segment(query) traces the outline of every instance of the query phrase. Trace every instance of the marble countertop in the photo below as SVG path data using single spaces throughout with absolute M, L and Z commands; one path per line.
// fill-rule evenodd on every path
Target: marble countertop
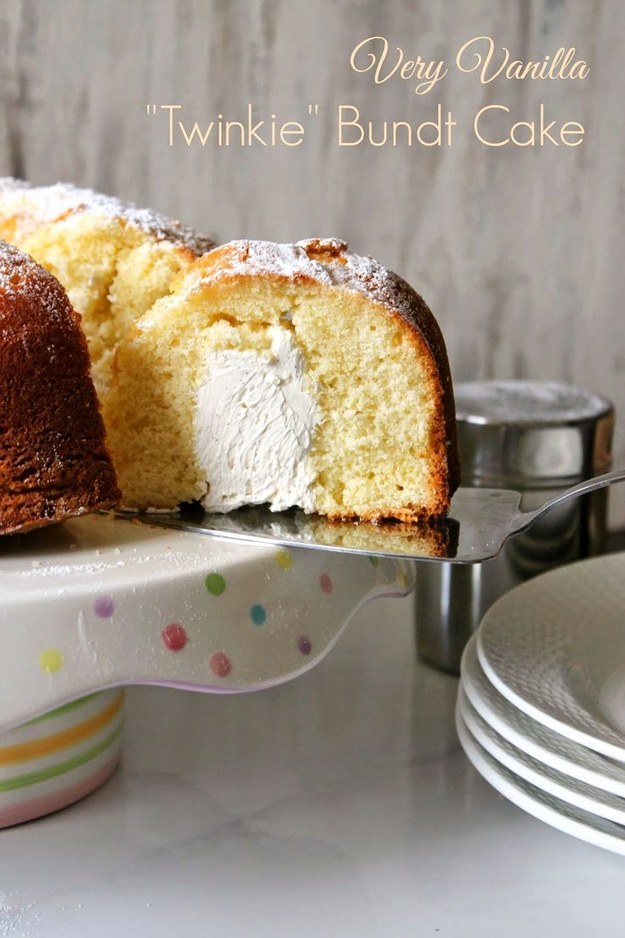
M 415 663 L 412 628 L 412 599 L 376 601 L 360 613 L 329 657 L 304 677 L 280 688 L 244 696 L 209 696 L 155 688 L 132 688 L 127 694 L 127 722 L 123 763 L 105 787 L 72 808 L 0 833 L 0 935 L 27 938 L 221 936 L 270 936 L 274 938 L 453 936 L 622 935 L 625 913 L 624 860 L 547 827 L 504 800 L 477 775 L 461 752 L 452 722 L 457 680 Z

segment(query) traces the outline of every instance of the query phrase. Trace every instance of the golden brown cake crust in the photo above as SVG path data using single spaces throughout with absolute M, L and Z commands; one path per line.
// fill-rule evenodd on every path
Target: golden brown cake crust
M 27 255 L 0 240 L 0 534 L 28 530 L 116 503 L 120 496 L 107 448 L 96 395 L 90 375 L 87 347 L 80 325 L 63 289 L 56 279 Z
M 434 459 L 438 458 L 437 487 L 440 493 L 439 508 L 431 515 L 444 515 L 448 511 L 450 499 L 460 483 L 460 467 L 457 446 L 454 395 L 448 358 L 442 333 L 434 316 L 422 298 L 406 281 L 371 258 L 350 253 L 346 242 L 335 238 L 304 240 L 291 245 L 260 241 L 234 241 L 218 247 L 208 253 L 179 275 L 178 284 L 184 283 L 186 277 L 191 291 L 232 280 L 264 277 L 297 284 L 318 283 L 355 291 L 378 303 L 402 322 L 417 345 L 424 343 L 431 355 L 434 365 L 431 376 L 433 387 L 440 400 L 443 419 L 431 441 L 431 447 Z M 388 515 L 359 516 L 367 520 L 380 520 L 388 516 L 403 521 L 425 520 L 426 516 L 418 506 L 399 509 L 390 505 Z

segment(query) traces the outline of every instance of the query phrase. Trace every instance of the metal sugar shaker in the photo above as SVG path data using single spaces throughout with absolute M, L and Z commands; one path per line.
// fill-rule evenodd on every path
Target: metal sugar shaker
M 614 416 L 612 402 L 581 388 L 564 383 L 513 380 L 458 383 L 455 387 L 457 424 L 463 485 L 520 490 L 522 510 L 531 510 L 564 489 L 610 469 Z M 464 647 L 490 605 L 506 591 L 531 577 L 558 566 L 601 552 L 606 538 L 607 488 L 553 509 L 528 529 L 510 539 L 497 557 L 473 565 L 418 563 L 415 602 L 417 652 L 422 661 L 457 675 Z

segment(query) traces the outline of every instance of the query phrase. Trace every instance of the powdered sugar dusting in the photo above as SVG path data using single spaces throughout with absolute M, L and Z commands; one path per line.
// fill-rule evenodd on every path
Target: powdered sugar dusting
M 422 299 L 404 280 L 372 258 L 349 253 L 346 242 L 338 238 L 319 238 L 303 240 L 292 244 L 245 240 L 230 242 L 215 249 L 190 268 L 185 275 L 187 289 L 192 292 L 201 291 L 203 286 L 233 278 L 254 276 L 281 279 L 285 281 L 317 283 L 358 292 L 398 313 L 406 322 L 424 331 L 437 331 L 436 342 L 441 341 L 435 321 Z
M 27 300 L 33 323 L 43 313 L 49 323 L 55 322 L 63 328 L 78 329 L 78 318 L 72 309 L 61 285 L 52 274 L 38 264 L 28 255 L 0 240 L 0 342 L 16 342 L 20 331 L 13 311 Z
M 371 257 L 357 255 L 346 252 L 343 256 L 345 260 L 344 266 L 333 264 L 332 268 L 334 285 L 355 290 L 388 307 L 392 308 L 408 321 L 414 323 L 416 313 L 431 315 L 423 300 L 403 279 Z
M 214 247 L 213 241 L 174 220 L 149 210 L 139 208 L 134 205 L 89 189 L 82 189 L 63 183 L 47 186 L 35 187 L 21 180 L 6 177 L 0 179 L 0 210 L 3 214 L 16 213 L 31 213 L 39 222 L 49 223 L 72 214 L 91 212 L 102 216 L 123 218 L 125 222 L 152 236 L 158 241 L 169 241 L 188 249 L 198 256 Z
M 57 294 L 61 289 L 60 285 L 56 279 L 29 256 L 12 245 L 0 240 L 0 296 L 5 297 L 12 297 L 20 295 L 27 289 L 33 289 L 41 295 L 42 291 L 48 290 L 53 294 Z
M 199 289 L 203 284 L 241 277 L 272 277 L 287 280 L 312 280 L 328 284 L 332 283 L 330 275 L 323 265 L 311 259 L 301 244 L 285 244 L 262 241 L 241 240 L 231 242 L 220 247 L 203 259 L 201 265 Z M 194 268 L 189 271 L 191 280 L 195 278 L 198 268 Z

